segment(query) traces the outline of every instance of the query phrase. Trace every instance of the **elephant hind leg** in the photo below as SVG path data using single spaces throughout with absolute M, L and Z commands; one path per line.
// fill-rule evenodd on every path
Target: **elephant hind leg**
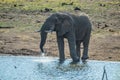
M 68 33 L 68 36 L 67 37 L 69 45 L 70 55 L 73 60 L 73 63 L 79 62 L 79 58 L 76 53 L 76 42 L 74 34 Z
M 88 50 L 90 37 L 90 33 L 88 33 L 85 37 L 83 42 L 83 46 L 84 48 L 83 53 L 82 60 L 85 60 L 89 58 L 88 54 Z
M 79 41 L 78 39 L 76 42 L 76 51 L 77 55 L 79 58 L 80 60 L 81 52 L 80 47 L 81 43 L 80 39 Z

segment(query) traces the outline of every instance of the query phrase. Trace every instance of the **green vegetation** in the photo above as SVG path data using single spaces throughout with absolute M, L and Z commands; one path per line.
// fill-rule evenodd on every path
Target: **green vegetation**
M 92 21 L 98 23 L 104 22 L 112 15 L 108 15 L 108 13 L 114 13 L 120 11 L 120 0 L 0 0 L 0 26 L 5 27 L 7 26 L 12 27 L 18 28 L 18 29 L 23 31 L 24 30 L 34 30 L 38 29 L 39 25 L 42 24 L 45 19 L 48 15 L 42 15 L 39 13 L 45 13 L 50 12 L 48 13 L 59 12 L 68 12 L 75 13 L 77 12 L 73 9 L 78 8 L 79 10 L 79 12 L 84 12 L 89 15 Z M 37 21 L 35 20 L 40 20 L 40 22 L 39 24 L 35 23 Z M 19 13 L 23 13 L 27 14 L 23 16 L 23 15 Z M 118 16 L 114 17 L 112 18 L 117 18 Z M 3 14 L 6 13 L 5 15 Z M 33 27 L 34 25 L 34 29 Z M 7 14 L 8 13 L 10 14 Z
M 1 8 L 0 7 L 1 11 L 2 9 L 7 10 L 19 10 L 19 11 L 21 10 L 26 11 L 30 10 L 31 11 L 38 11 L 36 10 L 40 11 L 45 9 L 46 8 L 52 9 L 53 12 L 60 11 L 73 11 L 75 7 L 77 7 L 81 9 L 81 10 L 89 13 L 93 13 L 96 12 L 96 13 L 100 10 L 102 10 L 104 12 L 106 10 L 110 10 L 108 9 L 112 7 L 110 6 L 116 5 L 117 7 L 117 4 L 120 4 L 120 1 L 118 0 L 108 0 L 110 1 L 104 0 L 96 0 L 98 1 L 92 0 L 0 0 L 0 4 Z

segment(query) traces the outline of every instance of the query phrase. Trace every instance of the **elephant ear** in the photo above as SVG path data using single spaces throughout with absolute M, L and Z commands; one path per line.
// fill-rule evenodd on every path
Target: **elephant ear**
M 74 30 L 72 29 L 73 27 L 72 28 L 73 24 L 71 17 L 66 14 L 65 15 L 63 14 L 59 16 L 62 16 L 58 19 L 62 21 L 61 22 L 59 25 L 58 35 L 61 36 L 62 36 L 68 32 Z

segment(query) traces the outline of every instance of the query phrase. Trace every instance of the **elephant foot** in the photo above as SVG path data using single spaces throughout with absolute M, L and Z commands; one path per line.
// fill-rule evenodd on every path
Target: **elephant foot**
M 87 63 L 87 61 L 86 60 L 90 57 L 83 58 L 82 56 L 82 61 L 83 63 Z
M 77 64 L 79 62 L 75 62 L 73 61 L 69 64 Z
M 86 60 L 82 60 L 82 63 L 85 64 L 88 62 Z
M 65 60 L 59 60 L 59 64 L 63 64 Z
M 79 59 L 75 60 L 74 60 L 69 64 L 76 64 L 81 60 Z

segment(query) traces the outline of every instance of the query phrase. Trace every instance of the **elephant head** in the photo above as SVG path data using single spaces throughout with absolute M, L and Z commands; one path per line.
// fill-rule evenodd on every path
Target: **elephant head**
M 54 14 L 53 14 L 49 17 L 48 17 L 42 26 L 40 32 L 42 33 L 40 34 L 41 36 L 40 48 L 43 53 L 44 52 L 43 47 L 46 41 L 48 31 L 49 32 L 51 32 L 56 31 L 58 35 L 58 36 L 62 36 L 63 35 L 71 29 L 70 26 L 72 26 L 71 21 L 73 19 L 69 18 L 71 17 L 66 14 L 60 13 L 56 13 Z

